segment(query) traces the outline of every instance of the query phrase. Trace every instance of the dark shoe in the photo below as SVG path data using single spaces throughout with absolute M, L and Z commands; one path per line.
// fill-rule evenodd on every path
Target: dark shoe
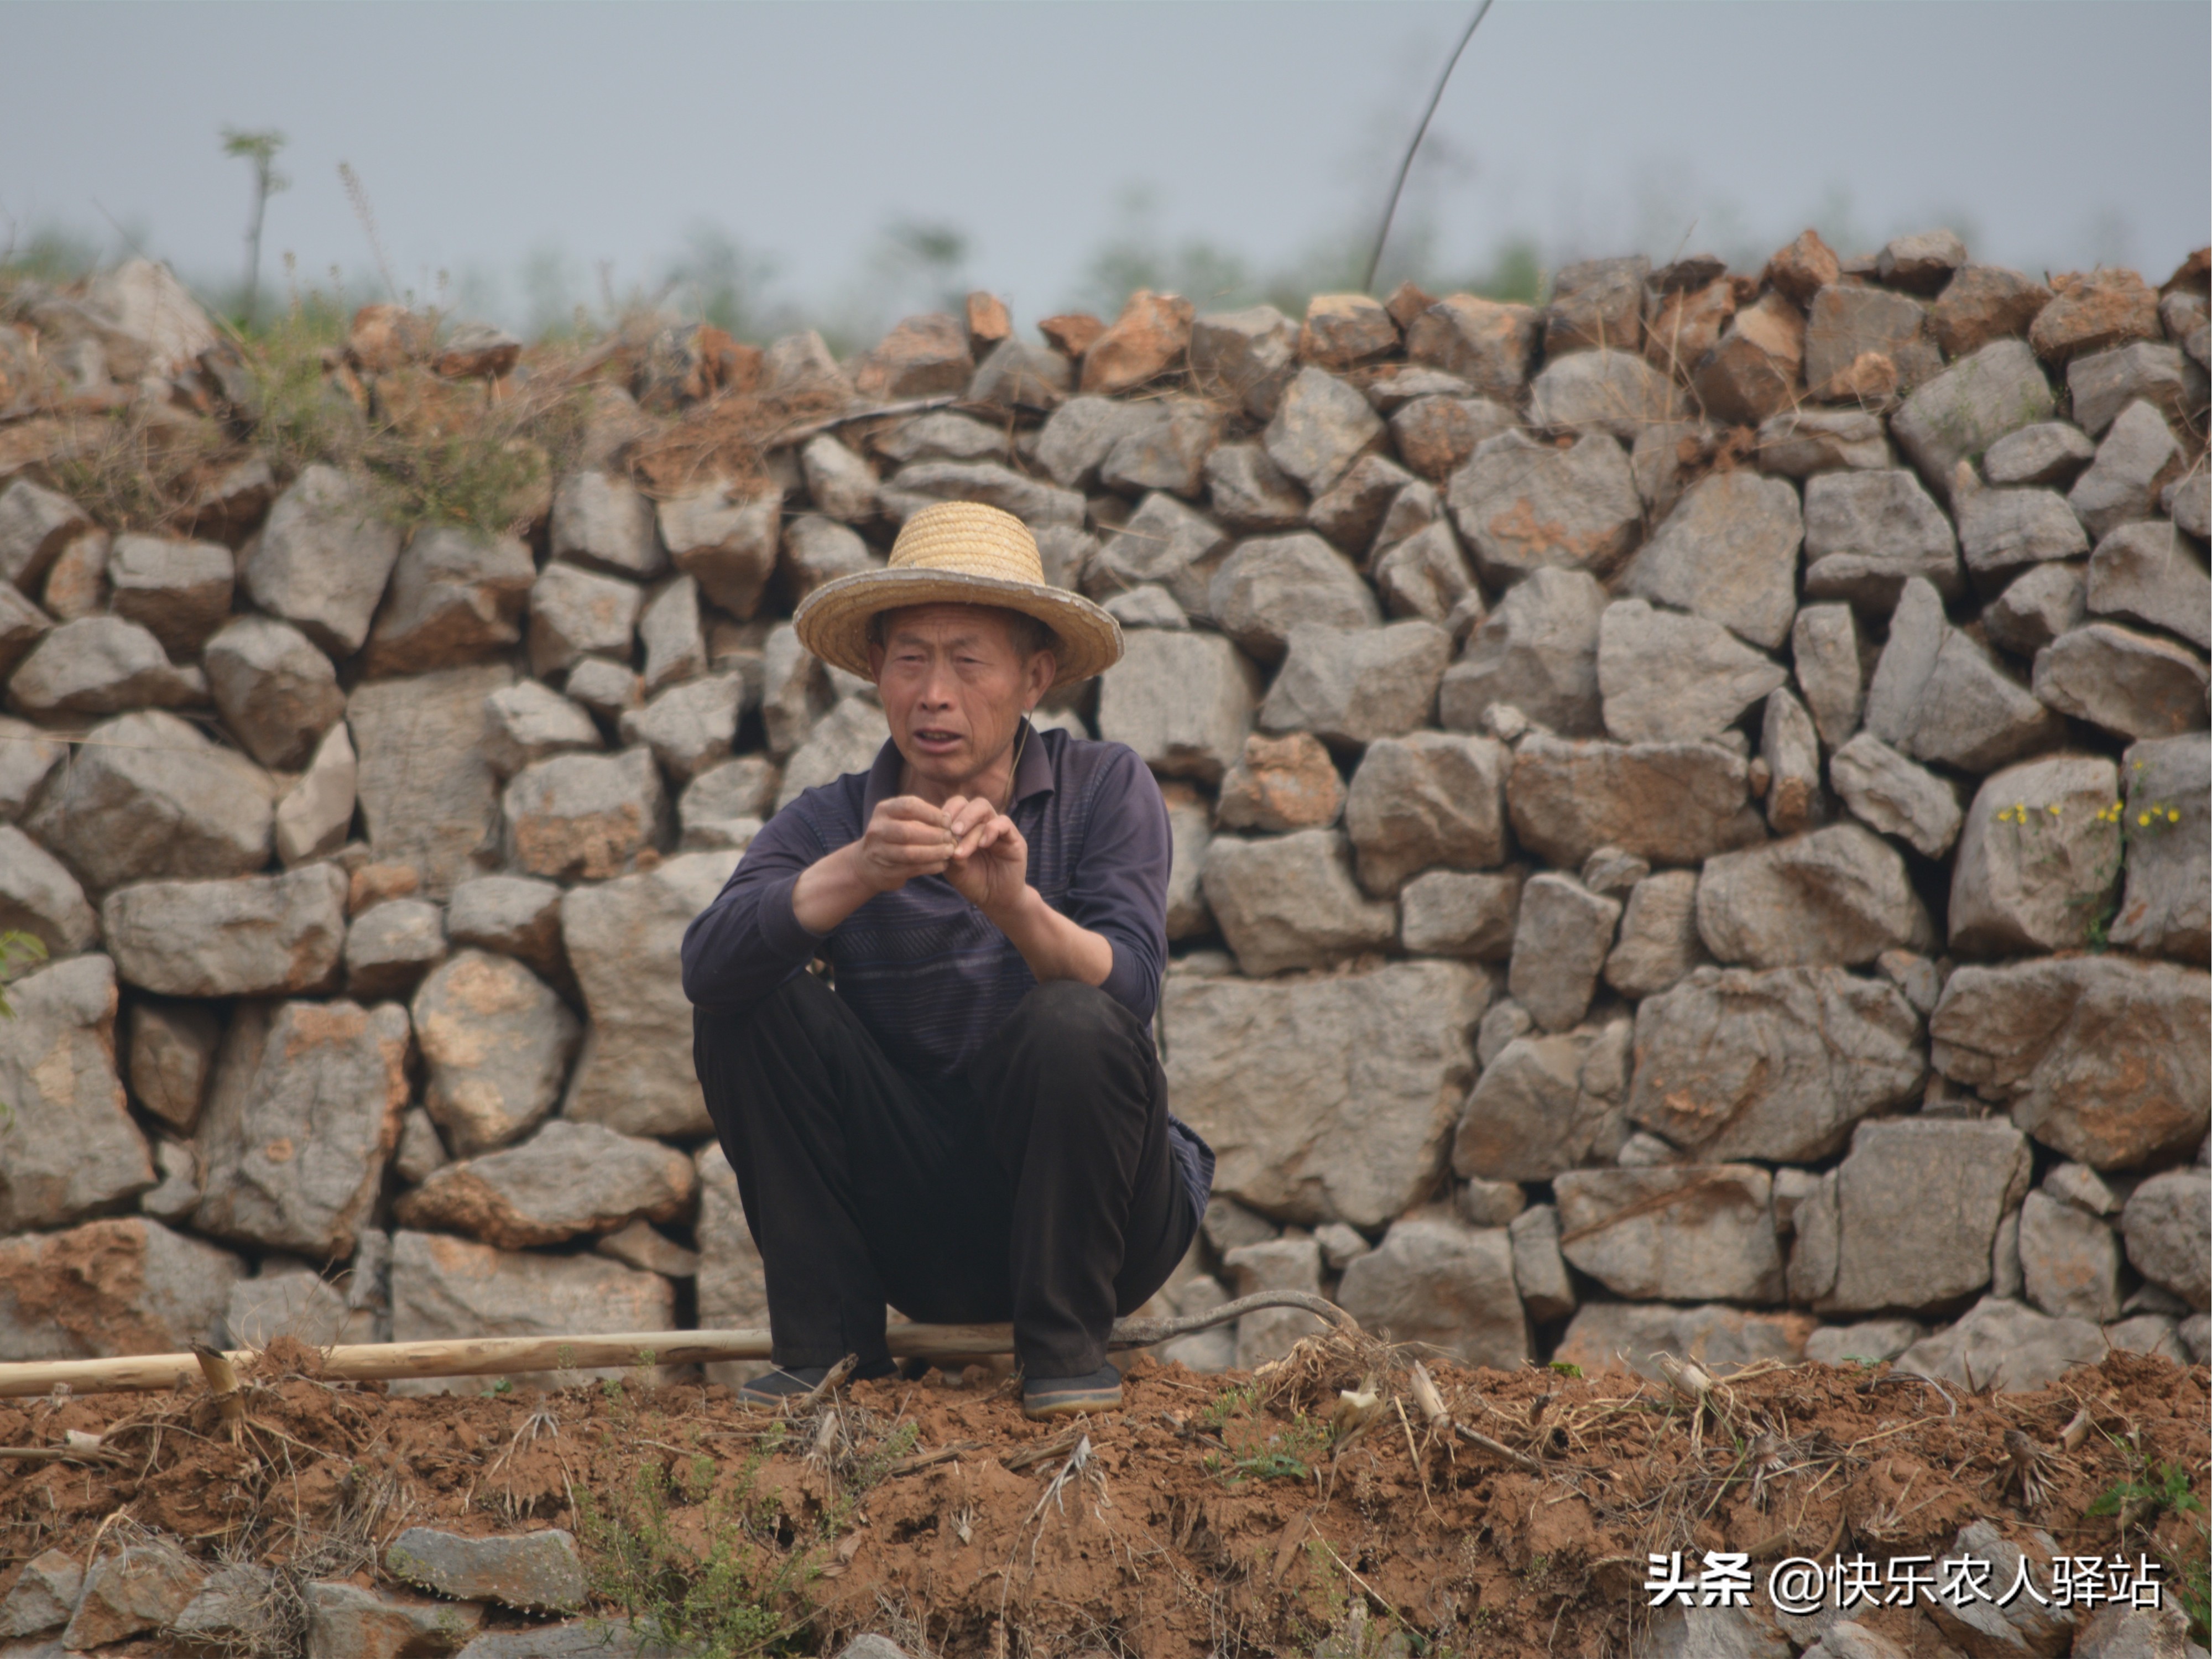
M 744 1382 L 738 1390 L 738 1398 L 744 1403 L 773 1406 L 811 1392 L 827 1377 L 829 1368 L 825 1366 L 806 1366 L 774 1370 Z
M 1026 1418 L 1040 1419 L 1117 1410 L 1121 1405 L 1121 1376 L 1119 1370 L 1110 1364 L 1091 1373 L 1074 1377 L 1027 1379 L 1024 1384 L 1023 1407 Z

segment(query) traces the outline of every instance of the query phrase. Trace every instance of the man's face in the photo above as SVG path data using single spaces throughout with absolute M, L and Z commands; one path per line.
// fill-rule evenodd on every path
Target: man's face
M 941 604 L 894 611 L 884 618 L 883 643 L 871 646 L 871 664 L 894 742 L 915 774 L 944 787 L 958 788 L 971 781 L 1009 748 L 1021 718 L 1050 685 L 1056 668 L 1049 651 L 1025 657 L 1006 614 L 989 607 Z

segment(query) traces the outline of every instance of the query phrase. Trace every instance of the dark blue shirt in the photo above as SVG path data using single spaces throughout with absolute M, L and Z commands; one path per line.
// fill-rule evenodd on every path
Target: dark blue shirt
M 682 949 L 684 993 L 699 1007 L 742 1013 L 821 956 L 833 965 L 835 987 L 895 1065 L 927 1079 L 945 1079 L 964 1069 L 1037 981 L 1017 948 L 942 877 L 919 877 L 867 901 L 825 936 L 805 930 L 793 912 L 793 890 L 804 870 L 861 836 L 877 805 L 899 793 L 902 760 L 894 744 L 886 741 L 871 769 L 805 791 L 764 824 L 720 895 L 688 927 Z M 1025 730 L 1008 812 L 1029 846 L 1028 881 L 1053 908 L 1109 942 L 1114 962 L 1102 988 L 1149 1025 L 1156 1010 L 1166 955 L 1165 905 L 1172 846 L 1164 802 L 1148 767 L 1126 745 L 1073 738 L 1063 732 Z M 1195 1133 L 1170 1116 L 1170 1152 L 1199 1211 L 1211 1188 L 1214 1155 Z

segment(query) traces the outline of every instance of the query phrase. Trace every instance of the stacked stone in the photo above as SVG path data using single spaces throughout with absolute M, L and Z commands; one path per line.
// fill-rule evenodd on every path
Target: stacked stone
M 1161 1299 L 1190 1313 L 1256 1288 L 1322 1289 L 1368 1325 L 1480 1362 L 1883 1358 L 1981 1385 L 2029 1386 L 2112 1345 L 2205 1358 L 2212 1078 L 2204 255 L 2157 291 L 2128 271 L 2032 282 L 1934 233 L 1843 261 L 1808 232 L 1749 279 L 1704 258 L 1571 266 L 1543 307 L 1413 291 L 1212 314 L 1143 292 L 1115 319 L 1048 318 L 1032 345 L 993 301 L 908 321 L 849 364 L 805 334 L 753 351 L 707 329 L 669 329 L 598 395 L 585 457 L 511 538 L 380 525 L 361 481 L 323 467 L 234 491 L 201 541 L 113 535 L 37 477 L 0 492 L 9 721 L 0 738 L 0 897 L 54 960 L 16 982 L 0 1065 L 0 1358 L 125 1351 L 293 1330 L 318 1340 L 665 1328 L 686 1277 L 701 1325 L 763 1323 L 758 1262 L 693 1079 L 676 944 L 764 817 L 805 787 L 866 764 L 886 733 L 870 689 L 811 659 L 784 618 L 815 585 L 881 561 L 903 519 L 934 500 L 985 500 L 1032 526 L 1051 579 L 1103 601 L 1127 631 L 1124 661 L 1048 718 L 1134 748 L 1163 780 L 1176 837 L 1161 1037 L 1175 1104 L 1220 1154 L 1203 1241 Z M 823 428 L 749 471 L 647 495 L 622 463 L 655 410 L 750 390 L 846 405 L 946 404 Z M 512 352 L 437 348 L 417 319 L 373 307 L 335 373 L 359 390 L 506 375 Z M 1279 1312 L 1170 1348 L 1194 1365 L 1253 1364 L 1313 1327 Z

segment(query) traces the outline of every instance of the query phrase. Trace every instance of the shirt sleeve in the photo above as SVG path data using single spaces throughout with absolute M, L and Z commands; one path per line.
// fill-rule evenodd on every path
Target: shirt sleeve
M 681 950 L 684 991 L 694 1006 L 740 1013 L 763 1000 L 813 960 L 827 938 L 807 931 L 795 917 L 792 896 L 799 875 L 824 854 L 817 835 L 796 811 L 788 808 L 772 817 L 749 845 L 736 870 L 713 902 L 688 924 Z
M 1153 1016 L 1167 953 L 1166 897 L 1173 848 L 1165 804 L 1155 778 L 1133 750 L 1114 744 L 1098 772 L 1083 847 L 1062 903 L 1070 920 L 1108 939 L 1114 961 L 1102 988 L 1147 1023 Z

